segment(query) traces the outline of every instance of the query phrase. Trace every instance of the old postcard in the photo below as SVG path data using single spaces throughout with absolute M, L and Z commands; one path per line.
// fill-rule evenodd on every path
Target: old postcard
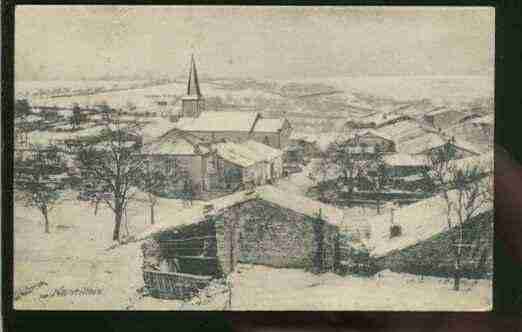
M 67 310 L 323 310 L 482 311 L 492 309 L 493 239 L 494 8 L 484 7 L 410 7 L 86 6 L 17 6 L 15 32 L 14 309 Z

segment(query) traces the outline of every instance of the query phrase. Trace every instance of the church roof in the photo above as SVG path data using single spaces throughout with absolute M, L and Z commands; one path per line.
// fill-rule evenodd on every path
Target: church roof
M 197 73 L 196 66 L 193 55 L 192 54 L 191 60 L 189 76 L 187 87 L 187 95 L 192 96 L 199 96 L 201 95 Z
M 250 132 L 254 126 L 255 122 L 259 115 L 257 112 L 227 111 L 209 111 L 205 112 L 202 112 L 198 118 L 181 118 L 178 123 L 178 128 L 185 131 L 218 132 L 226 132 L 230 131 L 245 132 Z
M 277 132 L 282 129 L 286 120 L 287 119 L 281 118 L 260 118 L 256 124 L 254 130 L 254 132 L 265 132 L 270 133 Z

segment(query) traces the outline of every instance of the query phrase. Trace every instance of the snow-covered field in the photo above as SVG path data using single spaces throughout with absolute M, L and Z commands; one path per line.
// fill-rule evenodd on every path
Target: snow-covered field
M 66 199 L 50 213 L 51 234 L 44 234 L 40 212 L 16 202 L 14 226 L 14 283 L 17 309 L 118 310 L 128 308 L 137 310 L 202 309 L 219 310 L 224 308 L 228 297 L 222 294 L 201 305 L 142 297 L 139 292 L 143 285 L 139 241 L 108 250 L 112 243 L 113 215 L 107 206 L 101 206 L 96 216 L 90 203 L 76 201 L 74 193 L 69 193 Z M 493 82 L 491 77 L 338 77 L 292 81 L 279 81 L 263 84 L 253 81 L 244 86 L 233 80 L 203 81 L 200 88 L 207 99 L 216 99 L 208 103 L 211 111 L 215 107 L 254 109 L 273 116 L 287 116 L 294 127 L 293 138 L 301 137 L 317 142 L 322 149 L 339 136 L 345 120 L 378 112 L 387 112 L 411 103 L 422 106 L 408 108 L 408 114 L 416 116 L 438 105 L 468 108 L 475 104 L 487 108 L 493 93 Z M 371 278 L 343 277 L 333 274 L 315 275 L 299 270 L 243 265 L 233 277 L 232 310 L 488 310 L 491 306 L 491 281 L 463 280 L 463 291 L 453 292 L 449 279 L 412 276 L 385 271 Z M 120 90 L 124 87 L 134 87 L 144 82 L 17 82 L 16 89 L 18 97 L 28 96 L 33 105 L 70 107 L 74 102 L 87 107 L 106 102 L 112 107 L 124 108 L 133 103 L 137 112 L 154 111 L 162 112 L 179 108 L 179 99 L 185 92 L 185 81 L 174 83 Z M 149 210 L 144 202 L 132 202 L 128 212 L 128 230 L 131 235 L 140 234 L 149 227 Z M 304 171 L 281 181 L 277 186 L 291 193 L 302 195 L 316 182 L 307 177 L 311 164 Z M 185 214 L 181 201 L 162 199 L 156 209 L 157 222 Z M 116 91 L 53 98 L 38 96 L 30 92 L 75 92 L 85 88 L 120 89 Z M 172 123 L 159 116 L 146 118 L 153 122 L 144 128 L 146 138 L 163 133 L 172 127 Z M 36 142 L 45 142 L 72 134 L 35 131 L 30 136 Z M 370 217 L 372 212 L 355 208 L 348 211 L 354 222 Z M 158 106 L 157 100 L 169 100 L 168 106 Z M 330 89 L 332 94 L 319 95 Z M 186 218 L 190 218 L 190 211 L 186 210 Z
M 36 285 L 31 293 L 21 296 L 15 303 L 15 309 L 82 310 L 222 310 L 228 301 L 228 293 L 221 293 L 199 304 L 142 297 L 140 291 L 143 286 L 140 243 L 136 242 L 110 249 L 113 218 L 111 211 L 103 205 L 94 216 L 94 208 L 87 203 L 75 201 L 73 193 L 69 193 L 68 199 L 54 209 L 50 215 L 52 227 L 51 234 L 44 234 L 40 214 L 35 210 L 16 203 L 15 208 L 14 284 L 15 296 L 29 287 Z M 464 280 L 461 292 L 452 291 L 452 280 L 392 273 L 387 270 L 371 278 L 348 276 L 344 277 L 333 274 L 316 275 L 297 269 L 275 269 L 270 267 L 242 265 L 233 276 L 232 310 L 428 310 L 488 310 L 491 306 L 491 282 L 484 280 L 475 281 Z M 144 203 L 136 202 L 129 207 L 128 219 L 129 233 L 139 234 L 148 227 L 148 210 Z M 157 210 L 158 222 L 183 210 L 182 202 L 175 200 L 162 200 Z
M 411 104 L 424 103 L 417 111 L 422 112 L 442 105 L 453 108 L 460 109 L 479 105 L 492 110 L 490 103 L 493 95 L 493 77 L 474 76 L 468 77 L 401 77 L 393 76 L 377 77 L 330 77 L 309 79 L 269 81 L 202 80 L 200 85 L 203 94 L 207 100 L 207 109 L 221 111 L 228 109 L 257 110 L 268 116 L 287 116 L 296 130 L 309 133 L 328 132 L 338 128 L 347 119 L 364 116 L 377 112 L 389 112 Z M 16 82 L 16 96 L 29 98 L 32 105 L 45 106 L 71 107 L 74 103 L 87 107 L 92 107 L 106 101 L 112 107 L 125 109 L 132 104 L 137 112 L 172 112 L 180 107 L 179 99 L 185 93 L 186 85 L 185 80 L 181 79 L 173 83 L 152 85 L 143 81 L 129 82 L 90 81 L 68 82 L 38 82 L 24 81 Z M 43 96 L 30 95 L 31 91 L 63 90 L 80 91 L 81 87 L 108 89 L 130 89 L 51 98 L 47 95 Z M 157 105 L 158 101 L 168 102 L 166 105 Z

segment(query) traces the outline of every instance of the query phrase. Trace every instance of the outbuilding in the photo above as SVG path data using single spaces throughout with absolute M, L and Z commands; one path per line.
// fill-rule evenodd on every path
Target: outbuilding
M 147 231 L 137 238 L 145 241 L 142 247 L 144 258 L 143 267 L 146 286 L 159 296 L 169 294 L 173 297 L 179 297 L 205 285 L 213 278 L 220 278 L 232 272 L 238 263 L 259 264 L 282 268 L 300 268 L 317 273 L 336 270 L 339 264 L 339 228 L 344 222 L 344 213 L 337 208 L 303 197 L 288 197 L 285 192 L 271 186 L 262 186 L 253 191 L 242 191 L 210 201 L 205 207 L 196 206 L 190 211 L 185 211 L 178 216 L 172 216 L 169 221 L 151 226 Z

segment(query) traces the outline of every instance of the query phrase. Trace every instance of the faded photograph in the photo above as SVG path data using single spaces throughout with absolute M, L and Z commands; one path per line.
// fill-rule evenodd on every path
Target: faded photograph
M 14 309 L 63 310 L 287 310 L 488 311 L 492 309 L 493 247 L 494 13 L 493 7 L 385 7 L 125 6 L 17 6 L 15 21 L 15 110 L 14 225 Z

